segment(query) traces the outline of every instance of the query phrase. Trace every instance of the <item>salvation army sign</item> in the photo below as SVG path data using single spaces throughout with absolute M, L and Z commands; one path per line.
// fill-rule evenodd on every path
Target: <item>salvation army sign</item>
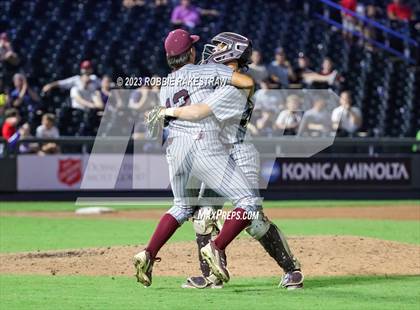
M 59 181 L 69 186 L 71 186 L 81 181 L 82 173 L 82 159 L 78 158 L 78 159 L 67 158 L 65 159 L 59 159 L 58 162 L 58 168 L 57 166 L 58 173 L 57 173 Z

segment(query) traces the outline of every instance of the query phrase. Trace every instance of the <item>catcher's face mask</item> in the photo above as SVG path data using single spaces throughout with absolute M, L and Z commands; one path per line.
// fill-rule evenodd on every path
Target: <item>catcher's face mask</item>
M 215 45 L 209 44 L 205 44 L 204 46 L 204 50 L 203 50 L 201 59 L 199 63 L 200 64 L 205 64 L 209 63 L 209 59 L 213 53 L 216 47 Z
M 203 51 L 202 56 L 201 64 L 212 63 L 225 63 L 243 58 L 243 54 L 247 54 L 245 58 L 249 59 L 248 55 L 252 48 L 251 42 L 245 37 L 235 33 L 228 32 L 224 32 L 215 36 L 212 40 L 212 44 L 206 44 Z
M 208 61 L 212 58 L 211 56 L 217 53 L 220 53 L 226 51 L 228 47 L 227 45 L 223 43 L 220 43 L 216 45 L 210 44 L 205 44 L 204 49 L 202 53 L 202 58 L 200 62 L 200 64 L 205 64 L 211 62 L 215 63 L 213 62 L 215 61 Z

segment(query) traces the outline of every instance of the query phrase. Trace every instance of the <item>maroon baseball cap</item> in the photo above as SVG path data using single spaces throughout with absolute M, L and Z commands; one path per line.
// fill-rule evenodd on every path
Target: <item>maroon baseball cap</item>
M 92 65 L 91 61 L 87 60 L 83 60 L 85 61 L 81 62 L 80 67 L 82 69 L 91 69 L 92 67 Z
M 168 35 L 165 40 L 165 49 L 167 56 L 173 57 L 174 56 L 180 55 L 190 49 L 194 43 L 198 41 L 200 37 L 196 35 L 190 35 L 190 33 L 185 30 L 181 29 L 172 30 Z

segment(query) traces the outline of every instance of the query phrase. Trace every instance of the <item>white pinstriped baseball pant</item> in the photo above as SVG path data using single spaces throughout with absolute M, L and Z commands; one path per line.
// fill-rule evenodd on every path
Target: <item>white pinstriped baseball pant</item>
M 167 158 L 172 191 L 174 196 L 174 201 L 173 205 L 167 212 L 176 218 L 179 223 L 181 224 L 192 216 L 195 209 L 199 190 L 202 182 L 221 196 L 226 197 L 235 207 L 239 207 L 249 212 L 253 212 L 259 210 L 259 200 L 241 169 L 237 167 L 234 160 L 227 152 L 224 145 L 220 142 L 217 131 L 214 133 L 204 133 L 194 140 L 194 136 L 180 136 L 168 139 L 170 142 L 167 148 Z
M 259 154 L 254 145 L 247 142 L 230 145 L 229 153 L 238 168 L 240 168 L 250 185 L 256 196 L 259 197 L 259 175 L 260 165 Z M 204 206 L 210 206 L 217 209 L 222 207 L 224 203 L 228 199 L 221 199 L 221 196 L 216 192 L 204 184 L 202 182 L 199 197 L 199 205 Z

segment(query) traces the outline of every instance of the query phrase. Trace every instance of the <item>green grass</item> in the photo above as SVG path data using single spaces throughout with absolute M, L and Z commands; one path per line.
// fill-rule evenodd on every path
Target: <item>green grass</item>
M 120 219 L 107 220 L 81 219 L 55 219 L 23 217 L 0 217 L 0 252 L 11 252 L 41 250 L 107 246 L 118 245 L 143 244 L 148 241 L 157 224 L 157 221 L 151 220 L 146 220 L 136 221 Z M 185 223 L 175 234 L 171 240 L 174 241 L 193 240 L 193 230 L 190 223 Z
M 179 288 L 182 278 L 168 277 L 155 277 L 153 286 L 147 289 L 138 285 L 133 278 L 123 277 L 54 276 L 9 276 L 1 275 L 0 280 L 0 297 L 2 309 L 72 309 L 226 309 L 382 309 L 419 309 L 420 297 L 419 293 L 420 277 L 351 277 L 317 278 L 307 279 L 304 290 L 298 291 L 286 291 L 276 287 L 278 280 L 274 278 L 235 278 L 222 290 L 189 290 Z
M 303 201 L 264 201 L 264 208 L 276 208 L 280 207 L 291 208 L 300 208 L 323 207 L 351 207 L 349 206 L 366 207 L 370 206 L 373 207 L 377 206 L 388 207 L 392 207 L 398 205 L 407 205 L 407 204 L 420 206 L 420 200 L 308 200 Z
M 306 219 L 302 220 L 276 220 L 274 221 L 281 229 L 285 231 L 287 235 L 347 235 L 371 237 L 386 240 L 390 240 L 409 243 L 420 244 L 420 221 L 410 221 L 372 220 L 336 219 Z
M 20 217 L 7 216 L 0 218 L 0 252 L 10 252 L 88 247 L 139 244 L 143 244 L 147 242 L 156 226 L 157 221 L 151 220 L 98 219 L 73 219 Z M 287 235 L 349 235 L 373 237 L 388 240 L 392 240 L 411 243 L 420 244 L 420 221 L 352 220 L 343 220 L 309 219 L 307 220 L 279 220 L 275 221 Z M 170 241 L 194 240 L 194 234 L 190 222 L 183 224 Z
M 177 309 L 341 309 L 420 309 L 420 277 L 399 276 L 393 277 L 322 277 L 306 279 L 304 291 L 286 291 L 277 288 L 278 278 L 235 278 L 222 290 L 186 290 L 179 288 L 184 278 L 174 277 L 155 277 L 153 286 L 146 289 L 138 285 L 133 278 L 127 277 L 52 276 L 0 275 L 0 309 Z M 0 252 L 12 252 L 137 244 L 143 244 L 147 242 L 157 223 L 155 220 L 128 220 L 122 219 L 56 218 L 0 216 Z M 350 235 L 372 237 L 381 239 L 420 244 L 420 221 L 361 220 L 345 219 L 310 219 L 302 220 L 288 219 L 275 221 L 287 235 Z M 275 201 L 263 203 L 265 207 L 295 207 L 392 206 L 404 204 L 420 204 L 418 201 Z M 77 207 L 73 203 L 51 202 L 0 203 L 0 211 L 22 210 L 27 211 L 41 211 L 45 210 L 72 211 Z M 186 223 L 176 232 L 171 241 L 194 240 L 194 234 L 190 223 Z M 157 208 L 166 209 L 168 205 L 117 206 L 116 209 L 146 209 Z
M 49 201 L 47 202 L 0 202 L 0 211 L 74 211 L 79 208 L 85 206 L 78 206 L 73 202 L 55 202 Z M 113 208 L 119 210 L 145 209 L 168 209 L 171 203 L 169 202 L 157 202 L 148 204 L 136 205 L 109 205 Z
M 264 201 L 264 208 L 294 208 L 317 207 L 327 207 L 364 206 L 390 206 L 409 204 L 416 204 L 420 206 L 420 200 L 377 200 L 373 201 L 369 200 L 312 200 L 310 201 Z M 0 211 L 73 211 L 79 207 L 73 202 L 0 202 Z M 169 200 L 165 202 L 157 202 L 148 204 L 146 203 L 139 205 L 120 205 L 110 206 L 119 210 L 144 209 L 167 209 L 171 203 Z

